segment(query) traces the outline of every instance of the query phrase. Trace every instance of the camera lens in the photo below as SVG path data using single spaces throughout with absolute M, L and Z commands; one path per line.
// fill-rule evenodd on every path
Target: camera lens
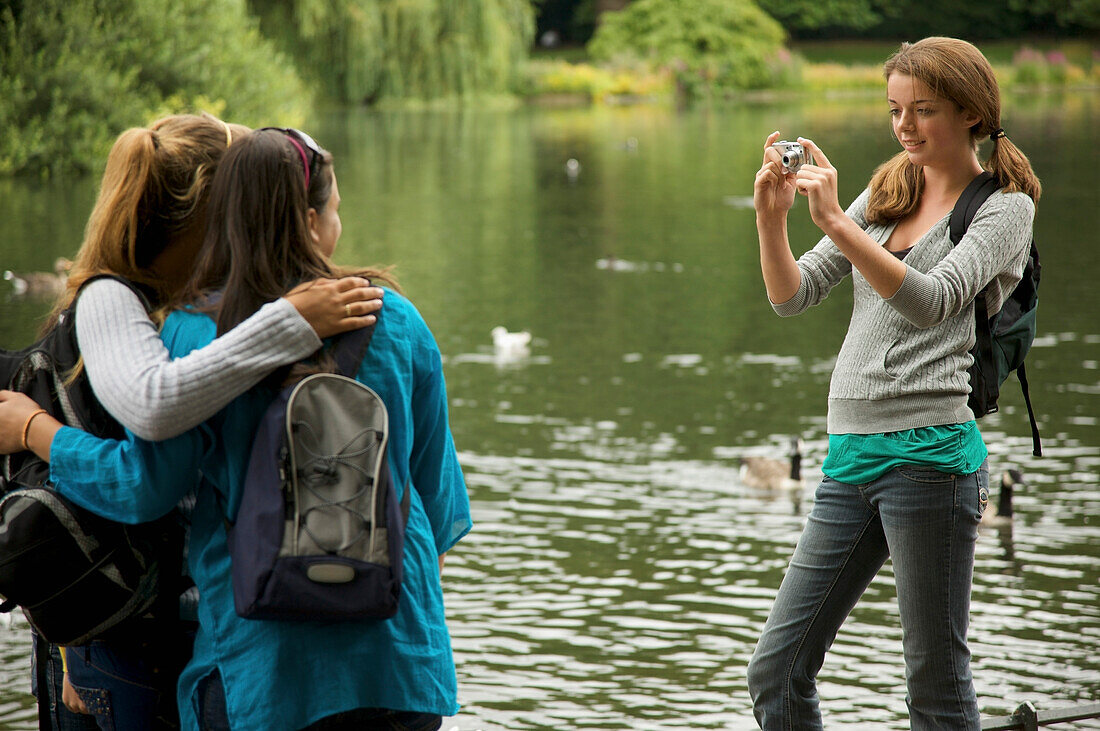
M 783 167 L 787 168 L 792 173 L 797 173 L 802 166 L 803 160 L 801 149 L 790 149 L 790 151 L 783 153 Z

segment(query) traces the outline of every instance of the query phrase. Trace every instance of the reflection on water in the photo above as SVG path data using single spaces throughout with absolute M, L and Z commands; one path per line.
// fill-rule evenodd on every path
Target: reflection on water
M 849 289 L 799 319 L 778 320 L 767 304 L 760 279 L 749 194 L 763 136 L 773 130 L 814 137 L 841 169 L 841 196 L 853 199 L 876 164 L 892 152 L 884 106 L 874 99 L 683 113 L 654 109 L 431 113 L 336 113 L 311 127 L 336 154 L 345 234 L 336 256 L 343 262 L 397 263 L 397 275 L 438 336 L 445 360 L 453 426 L 470 487 L 477 527 L 448 558 L 445 576 L 463 709 L 444 729 L 739 729 L 753 726 L 743 672 L 812 499 L 826 445 L 824 410 L 828 380 L 851 306 Z M 1031 154 L 1045 187 L 1036 229 L 1044 264 L 1039 339 L 1027 365 L 1047 456 L 1031 458 L 1027 414 L 1015 383 L 1007 384 L 1000 412 L 982 420 L 995 474 L 1011 464 L 1023 470 L 1028 484 L 1016 493 L 1014 528 L 982 532 L 977 551 L 971 636 L 976 686 L 986 714 L 1005 714 L 1026 699 L 1043 709 L 1100 699 L 1100 365 L 1100 330 L 1096 319 L 1099 234 L 1093 225 L 1096 119 L 1100 98 L 1011 99 L 1014 139 Z M 906 728 L 901 640 L 890 567 L 885 567 L 840 633 L 819 679 L 827 727 Z M 41 269 L 76 246 L 95 184 L 0 181 L 0 269 Z M 25 624 L 0 632 L 0 728 L 33 728 Z M 794 434 L 803 438 L 806 487 L 799 496 L 749 490 L 739 480 L 738 459 L 749 454 L 783 457 Z M 11 347 L 28 341 L 44 306 L 0 296 L 0 343 Z M 503 357 L 490 332 L 497 326 L 533 334 L 525 353 Z M 803 203 L 791 215 L 791 238 L 801 251 L 817 240 Z

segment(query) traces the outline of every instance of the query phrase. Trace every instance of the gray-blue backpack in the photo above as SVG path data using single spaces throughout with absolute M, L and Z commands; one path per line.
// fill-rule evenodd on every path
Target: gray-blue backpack
M 391 617 L 396 613 L 401 592 L 404 537 L 411 493 L 408 484 L 399 503 L 386 455 L 389 432 L 388 411 L 378 394 L 354 378 L 375 329 L 368 327 L 339 336 L 331 350 L 337 373 L 316 373 L 282 389 L 267 409 L 255 436 L 236 522 L 227 526 L 236 613 L 245 618 L 305 620 L 347 620 Z

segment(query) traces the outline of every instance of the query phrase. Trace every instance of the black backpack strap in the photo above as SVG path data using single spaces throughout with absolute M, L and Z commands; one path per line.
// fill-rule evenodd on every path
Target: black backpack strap
M 52 703 L 62 704 L 62 698 L 52 699 L 53 691 L 49 669 L 49 665 L 52 661 L 50 655 L 50 644 L 36 632 L 32 634 L 35 657 L 35 669 L 37 688 L 37 697 L 39 724 L 39 729 L 53 729 L 54 725 L 50 711 Z
M 996 178 L 989 171 L 983 171 L 970 182 L 958 199 L 952 211 L 950 219 L 950 235 L 952 243 L 957 245 L 965 233 L 977 211 L 990 195 L 1000 187 Z
M 1037 457 L 1042 457 L 1040 436 L 1037 424 L 1030 399 L 1028 382 L 1026 375 L 1025 365 L 1021 363 L 1016 372 L 1021 385 L 1021 388 L 1027 409 L 1031 428 L 1033 443 L 1033 455 Z
M 983 171 L 972 180 L 963 191 L 952 210 L 949 223 L 951 241 L 955 246 L 959 243 L 980 207 L 999 186 L 997 179 L 989 171 Z M 984 287 L 976 297 L 974 303 L 976 348 L 979 353 L 991 353 L 993 338 Z M 991 360 L 976 358 L 975 364 L 985 385 L 998 383 Z M 983 403 L 983 414 L 987 406 Z
M 337 339 L 332 351 L 336 364 L 338 373 L 353 378 L 367 350 L 377 326 L 377 319 L 375 323 L 340 335 Z M 381 315 L 380 310 L 375 317 Z
M 979 292 L 974 301 L 975 315 L 975 349 L 978 353 L 991 355 L 993 351 L 993 338 L 992 327 L 988 312 L 985 290 Z M 984 393 L 986 389 L 991 389 L 993 393 L 992 404 L 996 403 L 996 397 L 999 393 L 999 382 L 992 357 L 980 358 L 976 356 L 974 366 L 980 371 L 981 385 L 971 384 L 975 388 L 980 388 L 979 393 Z M 990 404 L 983 403 L 983 413 L 988 413 Z
M 119 275 L 104 273 L 100 273 L 90 277 L 81 284 L 74 299 L 74 303 L 79 296 L 80 292 L 92 282 L 97 280 L 106 279 L 111 279 L 120 282 L 126 286 L 137 295 L 144 306 L 147 312 L 151 312 L 155 307 L 156 293 L 152 288 L 133 281 Z

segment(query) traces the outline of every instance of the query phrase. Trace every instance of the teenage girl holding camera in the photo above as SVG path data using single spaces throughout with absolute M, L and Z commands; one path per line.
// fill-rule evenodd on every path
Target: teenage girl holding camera
M 780 133 L 769 135 L 754 187 L 762 271 L 769 299 L 779 316 L 793 316 L 820 302 L 849 274 L 855 291 L 852 317 L 831 378 L 828 415 L 829 450 L 813 507 L 747 671 L 757 721 L 763 729 L 822 729 L 815 679 L 838 629 L 889 556 L 893 563 L 906 664 L 907 702 L 913 729 L 980 729 L 966 638 L 977 527 L 987 494 L 986 448 L 967 403 L 976 296 L 984 287 L 990 312 L 997 312 L 1020 278 L 1028 256 L 1040 185 L 1028 161 L 1001 129 L 999 88 L 989 63 L 977 48 L 961 40 L 936 37 L 905 45 L 883 65 L 892 128 L 904 150 L 878 168 L 866 189 L 845 212 L 838 203 L 837 171 L 815 142 L 799 139 L 814 161 L 794 173 L 784 172 L 779 152 L 771 147 Z M 957 198 L 984 168 L 977 155 L 978 142 L 988 137 L 993 147 L 987 166 L 1002 186 L 979 209 L 963 239 L 953 247 L 947 223 Z M 807 197 L 812 220 L 826 235 L 796 262 L 788 241 L 786 219 L 797 192 Z

